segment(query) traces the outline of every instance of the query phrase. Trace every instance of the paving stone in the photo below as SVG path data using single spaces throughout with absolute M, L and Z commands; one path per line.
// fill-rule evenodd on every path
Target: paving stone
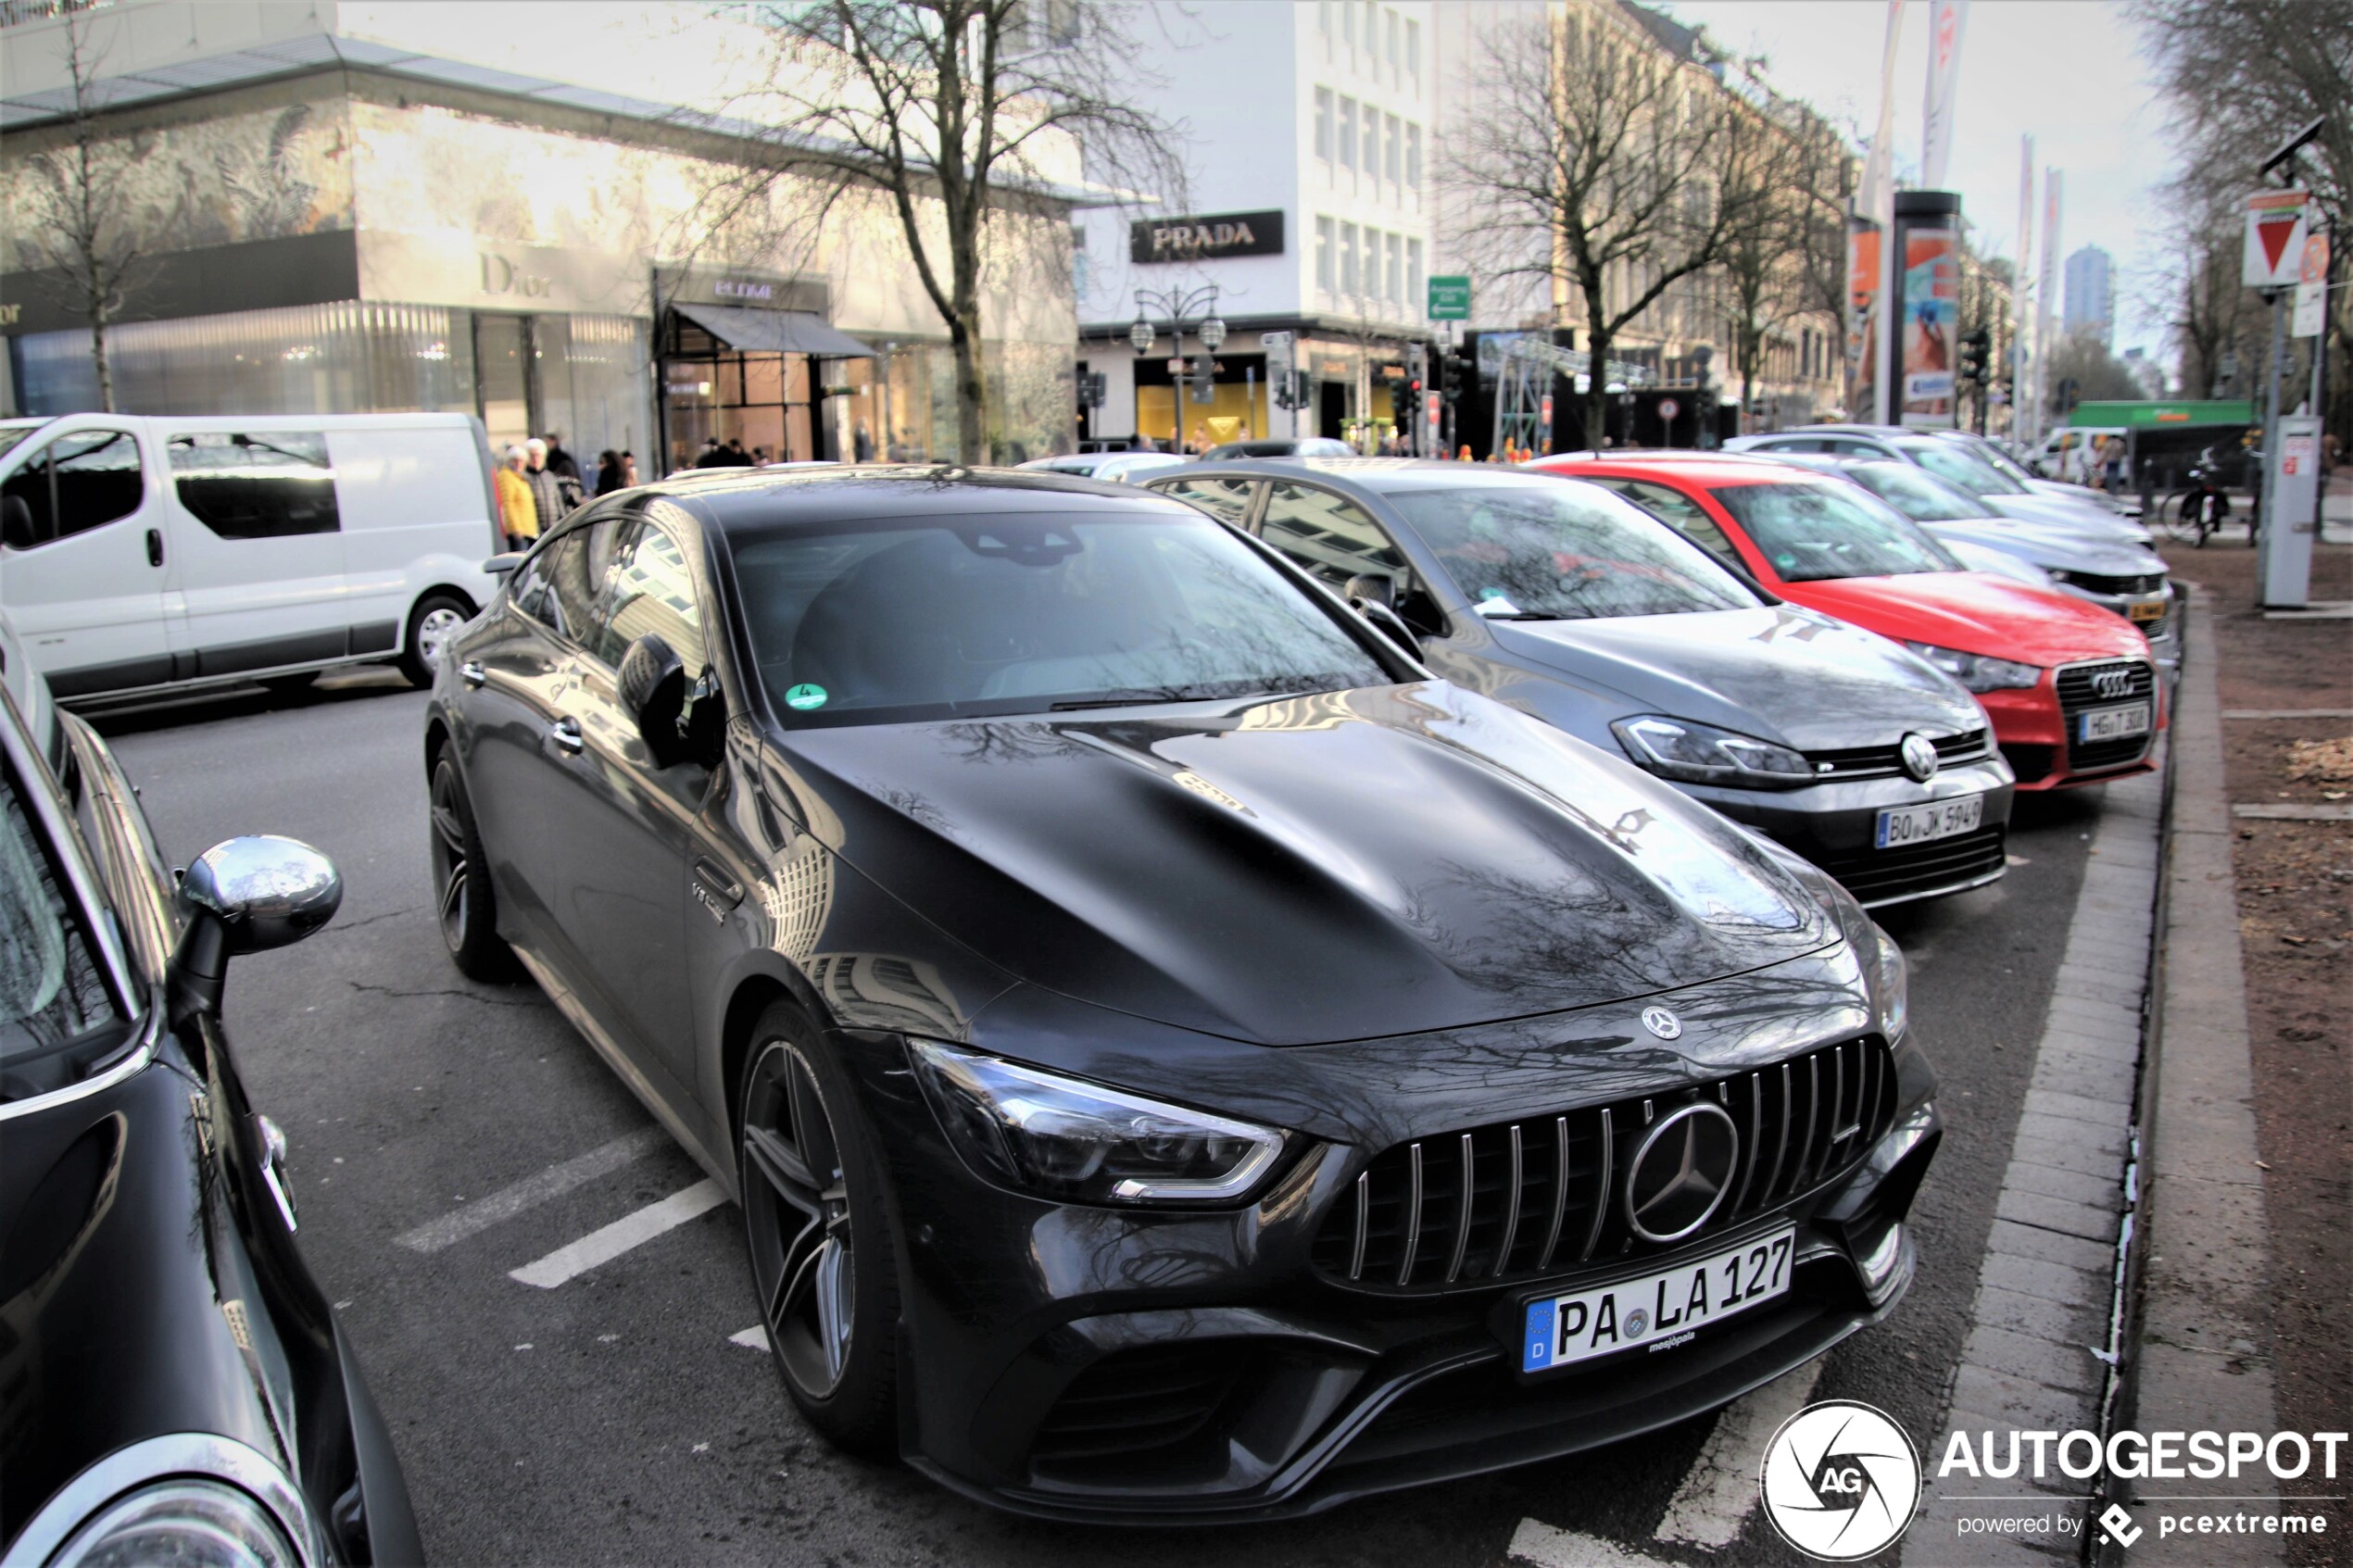
M 1981 1271 L 1981 1286 L 2006 1289 L 2067 1305 L 2106 1309 L 2109 1293 L 2109 1280 L 2101 1274 L 2032 1258 L 2005 1253 L 1989 1253 Z
M 2103 1149 L 2121 1157 L 2130 1144 L 2127 1122 L 2090 1123 L 2075 1117 L 2058 1117 L 2037 1112 L 2031 1099 L 2018 1124 L 2019 1136 L 2068 1141 Z
M 2023 1430 L 2050 1430 L 2061 1433 L 2085 1426 L 2092 1401 L 2077 1392 L 2058 1389 L 2033 1380 L 1963 1362 L 1956 1372 L 1952 1400 L 1954 1408 L 1986 1411 Z
M 2015 1153 L 2005 1177 L 2004 1191 L 2058 1198 L 2114 1214 L 2122 1212 L 2123 1199 L 2120 1179 L 2113 1175 L 2101 1177 L 2020 1160 Z
M 2101 1127 L 2123 1128 L 2130 1119 L 2130 1103 L 2120 1098 L 2042 1088 L 2030 1088 L 2023 1106 L 2026 1113 L 2082 1123 Z
M 2099 1276 L 2104 1282 L 2111 1278 L 2114 1271 L 2113 1241 L 2098 1242 L 2034 1226 L 1996 1219 L 1988 1236 L 1985 1250 L 2063 1265 Z
M 1977 1323 L 2008 1329 L 2057 1343 L 2106 1344 L 2106 1325 L 2103 1312 L 2094 1305 L 2068 1305 L 1989 1286 L 1981 1288 L 1973 1310 Z
M 1996 1216 L 2065 1234 L 2099 1241 L 2113 1240 L 2120 1223 L 2116 1210 L 2006 1187 L 1997 1198 Z
M 2088 1346 L 2046 1339 L 1980 1322 L 1969 1333 L 1962 1351 L 1965 1361 L 1994 1371 L 2029 1378 L 2050 1386 L 2072 1389 L 2088 1397 L 2098 1394 L 2105 1381 L 2105 1367 L 2091 1355 Z
M 2021 1136 L 2013 1142 L 2010 1159 L 2120 1181 L 2124 1161 L 2121 1155 L 2082 1143 Z

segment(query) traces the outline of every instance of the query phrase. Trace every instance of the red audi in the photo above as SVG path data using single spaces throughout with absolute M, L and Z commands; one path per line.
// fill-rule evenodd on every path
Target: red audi
M 2023 791 L 2108 781 L 2148 770 L 2155 734 L 2166 723 L 2160 687 L 2145 637 L 2116 615 L 2082 601 L 1989 573 L 1970 571 L 1927 533 L 1850 483 L 1769 460 L 1705 453 L 1566 454 L 1535 460 L 1529 468 L 1601 483 L 1639 503 L 1720 560 L 1780 596 L 1897 640 L 1975 694 Z

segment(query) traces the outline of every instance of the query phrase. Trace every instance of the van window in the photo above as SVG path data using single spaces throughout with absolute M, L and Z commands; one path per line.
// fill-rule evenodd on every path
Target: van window
M 179 434 L 169 441 L 168 455 L 179 503 L 220 538 L 245 540 L 335 533 L 340 529 L 333 466 L 321 433 Z
M 144 499 L 145 483 L 136 441 L 124 431 L 79 431 L 56 438 L 0 486 L 0 541 L 13 548 L 27 549 L 101 527 L 138 510 Z

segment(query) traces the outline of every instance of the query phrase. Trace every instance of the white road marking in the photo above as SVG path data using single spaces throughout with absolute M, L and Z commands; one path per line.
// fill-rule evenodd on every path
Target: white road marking
M 1512 1560 L 1533 1564 L 1538 1568 L 1674 1568 L 1673 1564 L 1632 1552 L 1596 1537 L 1559 1529 L 1525 1517 L 1516 1528 L 1507 1553 Z
M 434 1252 L 641 1159 L 671 1140 L 659 1124 L 649 1124 L 568 1160 L 557 1164 L 396 1237 L 396 1244 L 422 1253 Z
M 757 1324 L 729 1336 L 729 1343 L 751 1349 L 765 1351 L 770 1348 L 764 1325 Z
M 540 1288 L 552 1289 L 726 1202 L 724 1191 L 714 1180 L 707 1179 L 631 1213 L 527 1265 L 509 1272 L 516 1281 Z
M 1780 1425 L 1806 1406 L 1818 1378 L 1822 1362 L 1814 1360 L 1734 1401 L 1720 1412 L 1711 1434 L 1676 1493 L 1655 1534 L 1655 1539 L 1720 1549 L 1738 1538 L 1747 1515 L 1759 1500 L 1757 1478 L 1765 1447 Z

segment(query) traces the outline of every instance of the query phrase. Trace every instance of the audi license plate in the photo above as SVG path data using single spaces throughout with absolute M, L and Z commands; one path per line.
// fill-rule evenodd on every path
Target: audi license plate
M 2136 624 L 2160 621 L 2165 613 L 2165 601 L 2161 599 L 2130 602 L 2127 606 L 2127 617 Z
M 1969 796 L 1913 807 L 1883 809 L 1878 813 L 1874 843 L 1876 848 L 1901 847 L 1975 831 L 1982 822 L 1983 796 Z
M 1656 1353 L 1688 1342 L 1698 1329 L 1788 1293 L 1794 1228 L 1784 1226 L 1762 1237 L 1674 1269 L 1579 1292 L 1541 1298 L 1528 1303 L 1521 1349 L 1523 1373 L 1539 1373 L 1644 1345 Z
M 2146 734 L 2151 728 L 2151 704 L 2143 703 L 2093 709 L 2080 714 L 2078 742 L 2089 742 L 2111 740 Z

